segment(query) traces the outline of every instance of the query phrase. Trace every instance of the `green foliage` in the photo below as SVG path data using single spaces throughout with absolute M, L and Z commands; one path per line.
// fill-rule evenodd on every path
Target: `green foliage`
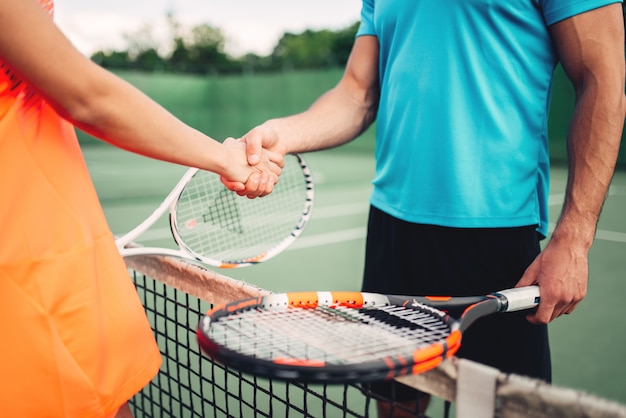
M 287 33 L 281 38 L 272 55 L 275 60 L 282 63 L 286 67 L 298 69 L 307 68 L 324 68 L 336 65 L 333 52 L 334 35 L 330 30 L 314 31 L 308 30 L 299 35 Z
M 145 50 L 139 51 L 135 60 L 134 59 L 135 64 L 133 68 L 138 70 L 149 71 L 165 68 L 165 62 L 154 48 L 150 48 Z
M 185 45 L 184 40 L 180 37 L 174 38 L 174 47 L 172 52 L 168 59 L 169 67 L 173 72 L 191 72 L 190 65 L 192 61 L 190 57 L 190 52 Z
M 188 52 L 187 56 L 191 65 L 196 68 L 196 72 L 204 73 L 209 72 L 215 72 L 226 63 L 228 63 L 228 58 L 224 51 L 225 38 L 220 30 L 205 24 L 193 27 L 191 30 L 190 42 L 186 45 Z
M 107 68 L 118 69 L 131 69 L 131 59 L 128 54 L 128 51 L 112 51 L 110 52 L 98 51 L 91 56 L 91 59 L 96 63 L 103 67 Z
M 285 33 L 274 49 L 270 59 L 276 64 L 280 64 L 281 68 L 296 69 L 317 69 L 339 67 L 344 67 L 350 54 L 359 23 L 357 22 L 350 26 L 335 32 L 328 30 L 313 31 L 307 30 L 299 34 Z
M 344 67 L 347 63 L 360 22 L 356 22 L 350 26 L 335 33 L 333 48 L 336 62 L 339 66 Z
M 171 33 L 170 49 L 166 54 L 160 51 L 152 33 L 152 28 L 148 25 L 139 28 L 136 32 L 124 35 L 128 44 L 127 51 L 98 51 L 91 56 L 92 60 L 106 68 L 114 70 L 137 70 L 149 72 L 168 72 L 202 74 L 222 74 L 282 71 L 292 69 L 314 69 L 340 67 L 346 64 L 358 26 L 358 22 L 346 28 L 335 32 L 328 30 L 307 30 L 299 34 L 285 33 L 270 55 L 263 57 L 251 54 L 233 58 L 224 52 L 225 38 L 221 30 L 204 23 L 187 29 L 171 15 L 167 15 Z

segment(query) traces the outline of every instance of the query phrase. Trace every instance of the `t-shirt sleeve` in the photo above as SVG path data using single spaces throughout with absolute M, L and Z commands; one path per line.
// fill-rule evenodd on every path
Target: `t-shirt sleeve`
M 361 20 L 360 25 L 358 30 L 356 36 L 369 35 L 376 35 L 374 23 L 374 0 L 362 0 Z
M 558 22 L 571 17 L 597 8 L 616 3 L 622 3 L 622 0 L 544 0 L 540 2 L 547 25 L 551 25 Z

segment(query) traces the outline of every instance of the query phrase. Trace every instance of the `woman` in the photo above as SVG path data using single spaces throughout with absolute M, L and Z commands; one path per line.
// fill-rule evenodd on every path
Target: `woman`
M 261 164 L 252 168 L 247 164 L 243 145 L 231 139 L 222 144 L 185 125 L 133 87 L 94 64 L 78 52 L 52 22 L 53 1 L 47 0 L 0 0 L 0 192 L 0 226 L 3 236 L 0 246 L 0 339 L 0 375 L 3 380 L 0 392 L 0 415 L 15 417 L 122 417 L 131 415 L 126 402 L 155 376 L 160 366 L 160 355 L 142 307 L 116 248 L 92 184 L 75 135 L 74 126 L 116 146 L 150 157 L 213 171 L 234 182 L 233 190 L 249 197 L 263 196 L 271 191 L 283 164 L 281 155 L 269 153 L 261 155 Z

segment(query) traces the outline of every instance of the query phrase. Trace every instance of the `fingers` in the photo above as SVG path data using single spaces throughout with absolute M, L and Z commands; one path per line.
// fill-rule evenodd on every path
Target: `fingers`
M 536 310 L 527 315 L 527 320 L 534 324 L 547 324 L 562 315 L 568 315 L 572 313 L 585 296 L 585 292 L 576 291 L 572 289 L 572 286 L 568 286 L 564 283 L 560 281 L 543 279 L 529 284 L 538 284 L 540 287 L 540 301 Z
M 547 324 L 562 315 L 569 315 L 575 310 L 579 303 L 579 301 L 572 300 L 568 302 L 555 303 L 554 300 L 559 300 L 549 297 L 546 299 L 542 292 L 541 300 L 537 309 L 534 313 L 527 315 L 527 320 L 534 324 Z
M 249 164 L 253 166 L 258 164 L 261 160 L 261 156 L 263 151 L 262 144 L 262 138 L 258 135 L 256 135 L 252 132 L 249 133 L 240 139 L 242 143 L 243 141 L 246 145 L 246 153 L 247 159 Z
M 517 287 L 532 285 L 538 285 L 540 289 L 540 300 L 537 309 L 527 315 L 527 320 L 534 324 L 547 324 L 562 315 L 571 314 L 585 297 L 587 289 L 587 269 L 583 267 L 571 269 L 573 265 L 581 264 L 560 257 L 557 252 L 546 250 L 530 265 L 516 286 Z
M 263 150 L 264 154 L 268 161 L 272 163 L 271 168 L 275 174 L 280 175 L 280 173 L 285 164 L 284 159 L 284 155 L 280 153 L 267 150 Z
M 258 165 L 266 156 L 281 167 L 283 166 L 283 157 L 287 152 L 285 145 L 281 141 L 278 132 L 273 124 L 269 121 L 252 129 L 241 138 L 241 142 L 246 144 L 246 156 L 250 165 Z
M 254 166 L 259 172 L 252 174 L 245 183 L 244 188 L 236 191 L 241 196 L 246 196 L 249 198 L 262 197 L 270 194 L 273 190 L 275 185 L 279 180 L 284 164 L 282 155 L 276 154 L 274 157 L 275 162 L 271 160 L 268 151 L 263 150 L 258 164 Z
M 276 176 L 273 176 L 266 173 L 255 173 L 249 177 L 245 184 L 240 182 L 232 181 L 222 176 L 219 178 L 226 188 L 236 193 L 240 196 L 245 196 L 249 198 L 253 198 L 266 196 L 272 192 L 276 183 Z
M 554 305 L 549 304 L 546 302 L 541 302 L 534 313 L 528 314 L 526 317 L 529 322 L 538 325 L 547 324 L 553 319 Z
M 245 184 L 243 189 L 235 192 L 241 196 L 245 196 L 249 198 L 263 197 L 269 194 L 273 191 L 276 181 L 274 176 L 267 173 L 255 173 L 250 176 L 248 180 Z

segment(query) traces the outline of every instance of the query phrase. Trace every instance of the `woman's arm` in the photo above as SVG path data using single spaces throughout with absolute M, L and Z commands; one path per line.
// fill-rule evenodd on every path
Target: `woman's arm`
M 265 154 L 260 165 L 249 167 L 246 163 L 242 145 L 233 144 L 225 146 L 183 123 L 133 86 L 95 64 L 76 50 L 35 0 L 0 0 L 0 57 L 19 76 L 38 91 L 57 112 L 85 132 L 121 148 L 153 158 L 212 171 L 237 182 L 244 182 L 254 173 L 259 185 L 252 194 L 262 195 L 271 190 L 282 165 L 282 156 Z

